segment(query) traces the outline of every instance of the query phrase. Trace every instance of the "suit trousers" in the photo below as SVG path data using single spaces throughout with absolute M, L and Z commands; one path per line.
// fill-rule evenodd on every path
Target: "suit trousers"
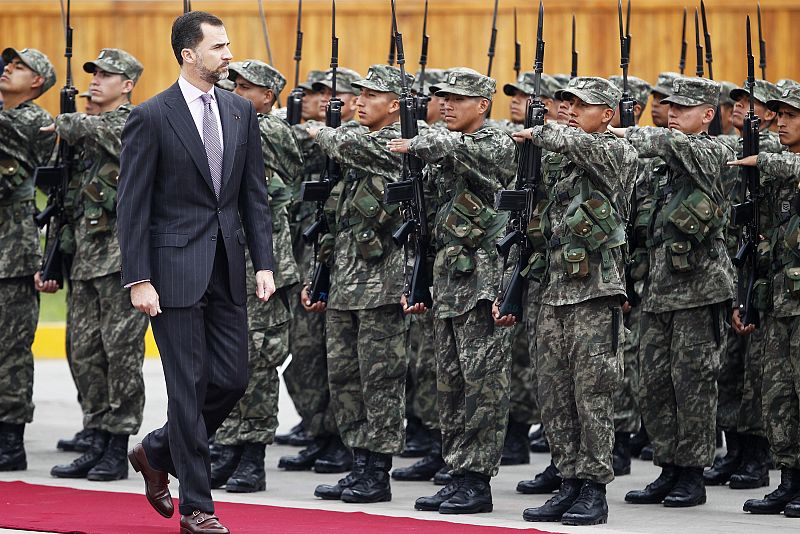
M 213 514 L 214 510 L 210 487 L 210 463 L 207 439 L 213 435 L 245 392 L 248 382 L 248 341 L 246 305 L 236 305 L 231 297 L 225 248 L 219 233 L 213 269 L 207 289 L 200 300 L 192 306 L 181 308 L 162 308 L 162 313 L 151 319 L 155 339 L 160 353 L 168 393 L 167 424 L 149 433 L 142 442 L 150 465 L 176 476 L 180 483 L 180 514 L 189 515 L 196 510 Z

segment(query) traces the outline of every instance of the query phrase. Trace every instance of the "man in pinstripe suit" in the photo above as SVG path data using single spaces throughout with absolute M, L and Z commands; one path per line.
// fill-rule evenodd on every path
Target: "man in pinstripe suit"
M 274 291 L 271 223 L 259 129 L 255 111 L 250 101 L 214 88 L 214 83 L 227 77 L 231 57 L 227 35 L 221 19 L 197 10 L 177 18 L 172 27 L 172 47 L 182 71 L 177 83 L 135 109 L 123 130 L 118 215 L 119 240 L 122 253 L 122 283 L 131 289 L 131 304 L 149 316 L 160 352 L 168 391 L 168 423 L 151 433 L 128 454 L 133 467 L 145 477 L 147 499 L 159 513 L 169 518 L 174 511 L 167 485 L 169 472 L 180 480 L 181 533 L 228 533 L 215 517 L 209 484 L 209 459 L 207 442 L 244 392 L 248 381 L 248 367 L 244 246 L 248 246 L 256 274 L 257 296 L 266 302 Z

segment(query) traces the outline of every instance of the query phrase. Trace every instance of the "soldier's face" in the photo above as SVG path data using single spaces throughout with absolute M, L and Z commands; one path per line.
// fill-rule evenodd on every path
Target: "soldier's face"
M 543 97 L 541 99 L 547 111 L 545 118 L 549 121 L 553 121 L 557 120 L 558 113 L 557 112 L 558 108 L 557 101 L 551 98 Z
M 349 93 L 337 93 L 337 97 L 343 102 L 341 113 L 343 122 L 344 121 L 350 120 L 355 116 L 357 96 Z M 325 87 L 320 91 L 320 97 L 319 106 L 322 117 L 325 117 L 325 113 L 328 103 L 332 97 L 333 93 L 331 88 Z
M 781 144 L 788 146 L 791 151 L 796 153 L 800 151 L 800 109 L 782 103 L 777 113 L 777 118 L 778 132 Z
M 356 98 L 356 103 L 358 118 L 360 123 L 370 129 L 370 131 L 376 131 L 383 127 L 396 121 L 399 108 L 399 102 L 398 97 L 394 93 L 380 92 L 369 89 L 362 89 L 361 94 Z
M 526 113 L 529 96 L 524 92 L 517 90 L 512 97 L 510 105 L 510 109 L 511 121 L 517 124 L 522 124 L 525 120 Z
M 16 57 L 10 62 L 5 65 L 2 75 L 0 75 L 0 91 L 10 95 L 24 93 L 35 87 L 41 86 L 44 79 L 32 70 L 19 59 L 19 57 Z
M 439 120 L 442 120 L 443 116 L 441 110 L 443 103 L 441 98 L 436 96 L 430 96 L 430 100 L 428 104 L 426 121 L 428 124 L 432 124 Z
M 444 102 L 444 118 L 447 128 L 452 131 L 470 133 L 478 130 L 484 121 L 485 114 L 489 106 L 489 100 L 481 97 L 471 97 L 446 93 L 443 98 Z
M 554 100 L 557 104 L 556 120 L 560 124 L 568 125 L 569 121 L 569 102 L 562 100 Z
M 321 93 L 309 90 L 305 90 L 303 95 L 301 113 L 303 120 L 324 120 L 324 107 L 320 107 Z
M 568 100 L 564 100 L 567 104 L 567 111 L 569 119 L 567 124 L 572 127 L 576 127 L 588 133 L 602 132 L 605 131 L 613 116 L 613 110 L 607 106 L 603 105 L 596 105 L 588 104 L 576 96 L 571 96 Z
M 265 87 L 256 85 L 251 83 L 240 76 L 236 80 L 236 84 L 234 92 L 238 95 L 249 100 L 253 103 L 256 112 L 264 114 L 270 112 L 274 99 L 274 94 L 272 90 Z
M 658 127 L 667 127 L 669 122 L 668 114 L 669 112 L 669 104 L 663 104 L 662 101 L 666 96 L 658 93 L 652 93 L 651 110 L 651 114 L 654 125 Z
M 95 69 L 89 88 L 93 103 L 102 108 L 107 104 L 112 103 L 118 100 L 124 95 L 128 95 L 131 91 L 133 87 L 133 82 L 123 75 L 109 73 L 100 69 Z
M 698 134 L 707 130 L 713 118 L 715 111 L 713 107 L 705 105 L 693 106 L 684 106 L 676 104 L 670 104 L 668 116 L 668 127 L 682 132 L 686 134 Z
M 741 98 L 735 102 L 731 119 L 733 125 L 737 130 L 742 131 L 744 124 L 744 118 L 749 109 L 749 98 Z M 772 121 L 775 117 L 775 113 L 769 110 L 764 104 L 757 100 L 754 100 L 754 110 L 756 114 L 762 121 L 762 128 L 764 127 L 763 122 L 766 121 Z
M 229 47 L 230 43 L 224 26 L 213 26 L 204 22 L 201 26 L 203 33 L 203 39 L 194 50 L 186 49 L 182 51 L 184 63 L 188 63 L 196 72 L 199 77 L 206 82 L 213 84 L 228 77 L 228 67 L 233 57 Z

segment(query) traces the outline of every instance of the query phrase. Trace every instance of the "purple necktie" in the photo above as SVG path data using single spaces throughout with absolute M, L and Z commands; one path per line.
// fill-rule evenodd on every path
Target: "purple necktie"
M 215 194 L 219 199 L 222 179 L 222 167 L 223 153 L 216 118 L 211 105 L 212 99 L 211 95 L 205 93 L 200 96 L 204 105 L 203 122 L 202 120 L 203 142 L 206 152 L 213 186 Z

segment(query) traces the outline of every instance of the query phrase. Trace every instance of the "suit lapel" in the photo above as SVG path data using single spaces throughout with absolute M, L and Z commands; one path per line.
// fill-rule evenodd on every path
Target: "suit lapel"
M 214 191 L 209 169 L 208 160 L 201 138 L 179 86 L 177 82 L 170 88 L 170 92 L 165 100 L 166 105 L 172 110 L 167 114 L 167 119 L 186 149 L 212 192 Z
M 215 89 L 215 95 L 217 99 L 223 133 L 223 157 L 222 180 L 223 189 L 229 181 L 233 166 L 238 136 L 238 129 L 241 121 L 239 114 L 235 113 L 232 104 L 230 96 L 223 90 Z

